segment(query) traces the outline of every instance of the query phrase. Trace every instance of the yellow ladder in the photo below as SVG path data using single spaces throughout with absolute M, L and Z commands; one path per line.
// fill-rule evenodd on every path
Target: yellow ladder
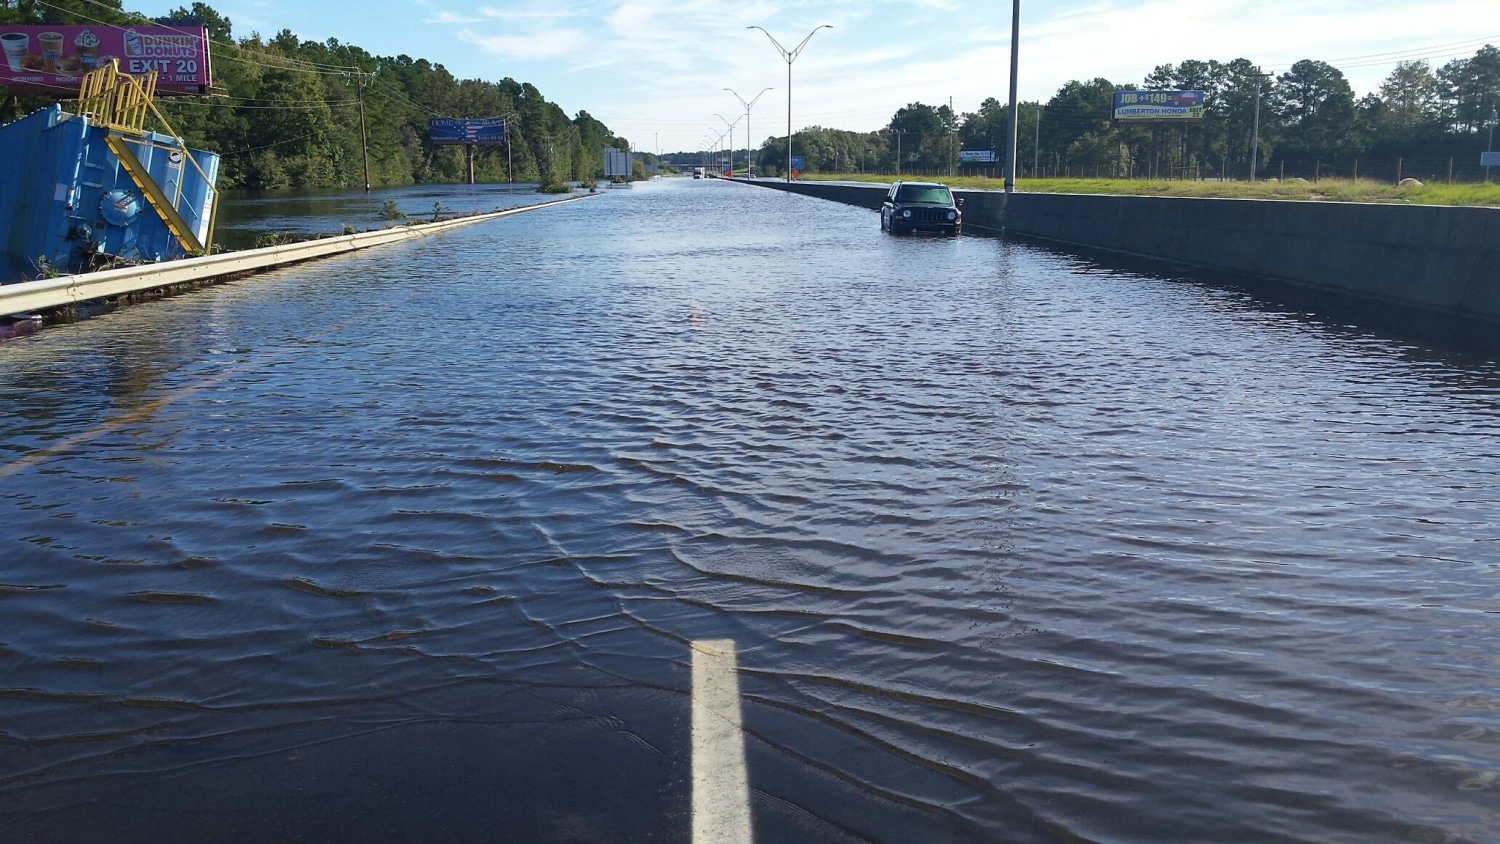
M 155 210 L 188 255 L 200 254 L 206 251 L 191 227 L 178 211 L 172 198 L 167 196 L 129 146 L 129 142 L 122 136 L 111 132 L 105 136 L 106 143 L 115 154 L 132 180 L 142 192 L 146 200 Z M 184 147 L 183 155 L 191 157 Z
M 77 113 L 109 131 L 104 140 L 133 181 L 188 255 L 204 253 L 208 250 L 176 208 L 176 198 L 168 197 L 129 146 L 127 135 L 144 136 L 147 115 L 152 113 L 172 137 L 189 165 L 198 170 L 212 195 L 216 189 L 181 139 L 153 104 L 158 72 L 154 70 L 139 77 L 133 77 L 120 71 L 117 60 L 112 59 L 109 63 L 89 73 L 81 81 Z M 212 241 L 213 224 L 218 205 L 214 202 L 208 223 L 208 242 Z

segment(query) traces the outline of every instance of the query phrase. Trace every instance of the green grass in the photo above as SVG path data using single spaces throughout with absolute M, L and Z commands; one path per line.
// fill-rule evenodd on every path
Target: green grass
M 1112 179 L 1020 179 L 1015 188 L 1022 192 L 1257 199 L 1500 207 L 1500 184 L 1427 184 L 1420 187 L 1399 188 L 1391 184 L 1367 179 L 1323 179 L 1315 183 L 1296 180 L 1280 182 L 1159 181 Z M 1003 180 L 982 177 L 961 176 L 937 180 L 958 188 L 1003 190 Z M 804 180 L 832 180 L 882 182 L 893 182 L 897 177 L 848 174 L 804 174 Z

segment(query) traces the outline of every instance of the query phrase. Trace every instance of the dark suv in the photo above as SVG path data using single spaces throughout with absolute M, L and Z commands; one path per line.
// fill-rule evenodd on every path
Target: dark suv
M 949 188 L 941 183 L 911 182 L 898 182 L 892 184 L 881 207 L 881 228 L 894 233 L 919 230 L 958 234 L 962 225 L 962 214 Z

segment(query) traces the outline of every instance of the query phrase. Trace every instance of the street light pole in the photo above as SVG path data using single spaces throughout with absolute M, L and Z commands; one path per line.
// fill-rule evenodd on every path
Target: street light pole
M 824 28 L 834 28 L 830 25 L 820 25 L 812 30 L 795 49 L 789 51 L 785 48 L 767 31 L 763 27 L 751 25 L 746 29 L 757 29 L 763 32 L 778 50 L 786 61 L 788 66 L 787 127 L 787 160 L 786 181 L 790 182 L 792 178 L 792 146 L 791 113 L 792 95 L 791 76 L 792 64 L 802 51 L 815 33 Z
M 715 116 L 726 124 L 729 140 L 729 169 L 732 179 L 733 163 L 733 128 L 740 122 L 738 117 L 732 124 L 721 115 L 715 113 Z M 748 167 L 748 153 L 747 155 L 747 169 Z
M 745 110 L 745 117 L 747 133 L 747 177 L 753 177 L 753 160 L 751 156 L 752 144 L 750 126 L 750 111 L 764 93 L 774 89 L 768 86 L 747 103 L 743 98 L 730 88 L 722 89 L 728 91 L 740 101 Z
M 1016 148 L 1018 136 L 1018 67 L 1020 0 L 1013 0 L 1013 14 L 1012 25 L 1008 124 L 1007 128 L 1008 148 L 1004 172 L 1004 193 L 1009 194 L 1014 192 L 1017 154 Z

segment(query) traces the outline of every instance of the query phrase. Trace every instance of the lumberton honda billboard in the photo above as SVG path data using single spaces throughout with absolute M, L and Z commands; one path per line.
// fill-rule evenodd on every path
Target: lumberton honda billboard
M 1205 93 L 1200 90 L 1148 90 L 1144 91 L 1116 91 L 1113 96 L 1113 119 L 1118 122 L 1130 122 L 1181 123 L 1201 121 L 1204 117 L 1205 107 Z
M 144 26 L 125 28 L 108 26 L 0 25 L 0 46 L 3 50 L 3 62 L 0 66 L 0 85 L 17 94 L 54 94 L 65 97 L 78 89 L 79 78 L 115 58 L 122 72 L 137 76 L 156 70 L 158 94 L 204 94 L 211 83 L 207 33 L 203 27 Z

